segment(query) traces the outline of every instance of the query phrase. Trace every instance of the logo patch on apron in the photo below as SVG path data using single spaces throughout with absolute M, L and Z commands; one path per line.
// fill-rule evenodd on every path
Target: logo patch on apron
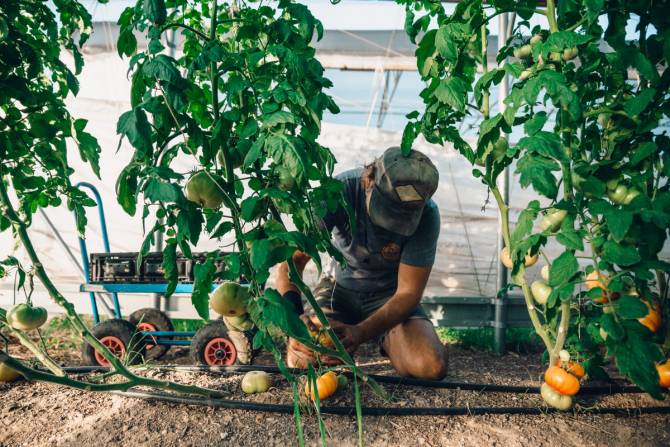
M 392 242 L 385 245 L 382 249 L 381 253 L 383 258 L 388 261 L 395 261 L 399 260 L 401 251 L 401 247 L 397 244 Z

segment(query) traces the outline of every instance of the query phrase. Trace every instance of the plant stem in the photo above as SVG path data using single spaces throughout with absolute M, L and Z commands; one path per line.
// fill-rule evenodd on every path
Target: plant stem
M 560 307 L 561 313 L 561 319 L 559 325 L 555 343 L 553 349 L 549 352 L 550 356 L 550 365 L 554 365 L 558 357 L 560 350 L 562 350 L 567 336 L 569 326 L 570 318 L 570 301 L 566 301 L 561 303 Z
M 525 267 L 521 266 L 517 274 L 513 276 L 514 282 L 521 287 L 529 315 L 535 331 L 543 341 L 548 351 L 552 353 L 553 344 L 549 335 L 541 323 L 538 316 L 537 311 L 533 303 L 532 293 L 525 277 Z M 509 221 L 509 208 L 504 201 L 498 188 L 494 184 L 490 189 L 497 203 L 502 219 L 502 231 L 505 244 L 511 256 L 514 248 L 511 244 Z
M 208 36 L 204 33 L 186 24 L 178 23 L 172 23 L 165 25 L 161 30 L 161 34 L 170 28 L 174 28 L 177 27 L 185 29 L 197 35 L 201 38 L 206 41 L 210 40 Z
M 555 0 L 547 0 L 546 5 L 546 15 L 549 23 L 550 31 L 555 32 L 559 31 L 556 16 Z
M 18 338 L 19 342 L 25 347 L 45 366 L 54 374 L 61 377 L 66 376 L 65 371 L 52 359 L 48 355 L 41 351 L 39 347 L 32 342 L 23 332 L 15 329 L 8 325 L 5 326 L 11 334 Z
M 173 382 L 156 380 L 138 376 L 134 374 L 96 338 L 92 334 L 76 312 L 73 305 L 59 292 L 47 274 L 40 260 L 28 235 L 26 225 L 19 218 L 9 198 L 4 181 L 4 173 L 0 165 L 0 204 L 4 209 L 6 218 L 10 221 L 19 237 L 32 263 L 35 274 L 43 284 L 52 300 L 65 310 L 68 319 L 79 337 L 89 344 L 105 358 L 116 371 L 130 382 L 130 386 L 146 386 L 188 394 L 202 395 L 209 397 L 223 397 L 224 393 L 195 386 L 178 384 Z M 67 379 L 62 383 L 69 386 L 69 378 L 64 377 L 60 379 Z
M 487 40 L 487 29 L 486 25 L 481 25 L 481 39 L 482 43 L 481 47 L 482 67 L 483 75 L 485 75 L 488 71 Z M 484 119 L 489 119 L 490 109 L 489 92 L 488 88 L 483 91 L 482 106 L 481 112 L 483 115 Z

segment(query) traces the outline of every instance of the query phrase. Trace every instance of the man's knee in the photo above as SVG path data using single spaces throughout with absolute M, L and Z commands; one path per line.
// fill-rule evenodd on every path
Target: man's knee
M 447 375 L 448 367 L 448 363 L 446 351 L 443 347 L 435 352 L 416 356 L 410 363 L 401 373 L 401 375 L 405 375 L 420 379 L 435 380 L 441 380 Z

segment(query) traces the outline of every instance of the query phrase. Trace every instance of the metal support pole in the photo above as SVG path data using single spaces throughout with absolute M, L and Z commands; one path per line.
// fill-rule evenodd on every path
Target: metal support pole
M 84 282 L 88 281 L 83 268 L 80 262 L 67 244 L 60 233 L 46 213 L 43 208 L 39 208 L 38 211 L 49 227 L 56 238 L 64 249 L 66 253 L 79 272 L 81 277 Z M 110 304 L 107 302 L 108 298 L 104 295 L 99 293 L 94 293 L 97 298 L 103 305 L 108 316 L 114 317 L 114 312 Z M 94 299 L 92 303 L 96 303 Z
M 506 303 L 506 292 L 499 295 L 495 301 L 494 328 L 494 346 L 496 353 L 501 354 L 505 352 L 506 324 Z M 498 49 L 502 48 L 506 43 L 508 36 L 507 32 L 508 28 L 508 14 L 504 13 L 499 16 L 498 25 Z M 498 187 L 501 191 L 505 203 L 509 203 L 509 173 L 506 167 L 499 177 Z M 505 109 L 505 105 L 504 101 L 508 94 L 508 77 L 506 73 L 499 86 L 498 99 L 499 112 L 503 113 Z M 498 291 L 505 289 L 508 283 L 508 273 L 507 269 L 498 259 L 497 280 Z M 499 212 L 498 217 L 498 254 L 504 247 L 504 241 L 502 231 L 502 218 Z M 504 64 L 505 60 L 500 63 Z

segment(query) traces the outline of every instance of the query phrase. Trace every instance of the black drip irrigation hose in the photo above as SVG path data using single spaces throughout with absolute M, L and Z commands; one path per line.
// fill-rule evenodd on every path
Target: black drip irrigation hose
M 449 381 L 420 379 L 372 374 L 366 376 L 380 383 L 431 388 L 452 389 L 466 391 L 514 393 L 539 393 L 541 388 L 534 386 L 502 385 L 458 382 Z M 207 373 L 224 374 L 234 372 L 263 371 L 270 373 L 281 373 L 278 367 L 265 365 L 200 366 L 172 365 L 158 365 L 153 369 L 167 371 L 202 372 Z M 613 383 L 603 386 L 585 386 L 580 389 L 580 395 L 628 394 L 645 392 L 637 387 Z M 108 371 L 108 368 L 92 366 L 85 366 L 81 367 L 71 367 L 63 368 L 66 372 L 76 374 Z M 296 369 L 288 369 L 294 373 L 304 373 L 304 370 Z M 352 373 L 347 371 L 343 373 L 351 378 Z
M 522 415 L 541 415 L 560 412 L 552 408 L 540 407 L 374 407 L 362 406 L 362 414 L 368 416 L 465 416 L 497 414 Z M 211 398 L 188 396 L 181 396 L 163 392 L 115 391 L 115 395 L 153 401 L 200 406 L 286 414 L 291 414 L 295 411 L 293 405 L 260 403 L 219 398 Z M 487 392 L 536 393 L 540 390 L 535 387 L 483 384 L 427 380 L 369 374 L 366 375 L 381 383 Z M 257 370 L 274 373 L 282 373 L 277 366 L 257 365 L 209 366 L 160 365 L 150 369 L 170 371 L 202 372 L 219 374 Z M 645 414 L 670 414 L 670 406 L 655 406 L 634 408 L 612 407 L 573 410 L 573 414 L 638 416 Z M 613 384 L 609 386 L 596 386 L 584 387 L 580 390 L 581 394 L 595 395 L 613 393 L 639 393 L 643 391 L 636 387 Z M 323 414 L 350 416 L 355 414 L 355 406 L 322 406 L 319 411 Z M 93 366 L 63 368 L 67 373 L 80 374 L 98 372 L 108 372 L 109 368 Z M 304 372 L 303 370 L 289 369 L 293 372 Z
M 550 413 L 561 413 L 556 409 L 536 407 L 372 407 L 362 406 L 362 414 L 366 416 L 448 416 L 502 414 L 519 415 L 542 415 Z M 112 392 L 117 395 L 147 400 L 200 406 L 288 414 L 294 413 L 294 405 L 258 403 L 225 399 L 217 399 L 198 397 L 187 397 L 177 396 L 165 393 L 131 392 Z M 605 414 L 629 416 L 638 416 L 644 414 L 670 414 L 670 406 L 664 407 L 616 408 L 596 408 L 572 412 L 587 414 Z M 319 411 L 323 414 L 350 416 L 355 414 L 355 406 L 321 406 Z

